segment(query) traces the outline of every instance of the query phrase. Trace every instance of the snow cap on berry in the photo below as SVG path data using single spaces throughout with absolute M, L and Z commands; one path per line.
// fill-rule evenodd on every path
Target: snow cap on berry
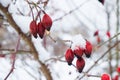
M 102 74 L 101 79 L 102 80 L 110 80 L 110 76 L 107 74 Z
M 79 35 L 75 35 L 72 39 L 72 41 L 73 43 L 71 47 L 73 51 L 74 49 L 75 51 L 76 47 L 80 47 L 81 49 L 85 49 L 86 42 L 84 38 L 83 38 L 81 34 L 77 34 Z
M 74 58 L 74 54 L 71 48 L 67 49 L 67 50 L 65 54 L 65 58 L 69 66 L 70 65 L 71 65 Z

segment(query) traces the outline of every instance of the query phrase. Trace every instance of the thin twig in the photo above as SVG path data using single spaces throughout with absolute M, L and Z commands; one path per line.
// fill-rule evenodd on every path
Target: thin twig
M 11 69 L 7 76 L 6 76 L 4 80 L 7 80 L 10 75 L 13 71 L 15 67 L 14 65 L 15 65 L 16 58 L 16 54 L 18 50 L 20 43 L 20 36 L 19 36 L 17 44 L 14 51 L 15 51 L 12 55 L 13 62 L 12 63 Z
M 32 51 L 28 50 L 19 50 L 16 52 L 23 53 L 32 53 Z M 0 48 L 0 51 L 14 51 L 14 49 L 10 49 Z
M 72 13 L 77 10 L 86 3 L 90 1 L 91 0 L 87 0 L 85 1 L 81 4 L 72 10 L 60 17 L 52 21 L 55 22 L 59 20 Z

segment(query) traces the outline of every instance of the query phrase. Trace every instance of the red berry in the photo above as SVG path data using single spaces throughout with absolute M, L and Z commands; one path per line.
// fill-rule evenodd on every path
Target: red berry
M 76 46 L 73 52 L 74 52 L 75 56 L 78 58 L 82 57 L 84 49 L 83 49 L 78 46 Z
M 99 31 L 97 31 L 99 30 L 95 31 L 94 36 L 98 36 L 99 35 Z
M 100 3 L 104 4 L 104 0 L 99 0 L 99 2 L 102 2 Z
M 85 65 L 85 62 L 83 58 L 82 57 L 78 59 L 77 59 L 76 63 L 76 67 L 79 72 L 81 73 L 82 72 Z
M 42 21 L 42 23 L 46 30 L 47 29 L 49 32 L 52 25 L 52 21 L 51 17 L 47 14 L 44 14 Z
M 87 58 L 89 58 L 91 56 L 92 50 L 92 44 L 88 41 L 86 39 L 86 49 L 84 51 Z
M 101 79 L 102 80 L 110 80 L 110 76 L 107 74 L 102 74 Z
M 36 38 L 37 38 L 37 24 L 35 20 L 33 20 L 32 22 L 31 20 L 30 27 L 30 31 L 32 35 Z
M 120 73 L 120 67 L 118 67 L 116 71 L 119 73 Z
M 73 49 L 68 48 L 70 49 L 67 49 L 65 56 L 66 62 L 67 60 L 68 65 L 71 65 L 74 58 L 74 54 L 72 50 Z
M 108 37 L 109 39 L 111 36 L 109 30 L 108 32 L 107 30 L 106 34 Z
M 44 35 L 45 31 L 45 26 L 44 28 L 41 22 L 39 22 L 38 25 L 38 33 L 40 38 L 42 39 Z
M 111 80 L 119 80 L 119 75 L 117 75 Z

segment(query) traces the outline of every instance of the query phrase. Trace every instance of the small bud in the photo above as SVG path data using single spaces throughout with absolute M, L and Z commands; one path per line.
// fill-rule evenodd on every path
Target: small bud
M 84 51 L 87 58 L 89 58 L 91 56 L 92 50 L 92 44 L 88 41 L 86 39 L 86 49 Z
M 37 24 L 35 20 L 33 20 L 32 22 L 31 20 L 30 27 L 30 31 L 32 35 L 36 38 L 37 38 Z
M 45 27 L 43 26 L 41 22 L 39 22 L 38 25 L 38 33 L 40 38 L 42 39 L 44 35 L 45 31 Z
M 83 58 L 82 57 L 78 59 L 77 59 L 76 63 L 76 67 L 79 72 L 81 73 L 82 72 L 85 65 L 85 62 Z
M 83 49 L 78 46 L 76 46 L 73 52 L 74 52 L 74 53 L 77 58 L 81 58 L 83 54 Z
M 108 32 L 107 30 L 106 34 L 108 37 L 109 39 L 111 36 L 109 30 Z
M 42 23 L 46 30 L 47 29 L 49 32 L 50 30 L 52 25 L 52 21 L 51 17 L 47 14 L 45 13 L 42 20 Z
M 99 34 L 99 30 L 98 30 L 94 32 L 94 36 L 98 36 Z
M 101 40 L 99 36 L 95 37 L 97 38 L 97 42 L 98 44 L 102 41 Z
M 68 48 L 70 49 L 67 49 L 65 56 L 66 62 L 67 60 L 68 65 L 71 65 L 74 58 L 74 54 L 72 50 L 73 49 Z
M 110 76 L 107 74 L 102 74 L 101 79 L 102 80 L 110 80 Z

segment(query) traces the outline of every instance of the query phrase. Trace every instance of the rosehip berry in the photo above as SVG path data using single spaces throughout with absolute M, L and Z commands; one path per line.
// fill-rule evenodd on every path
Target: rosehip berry
M 111 80 L 119 80 L 119 75 L 117 75 Z
M 86 49 L 84 51 L 87 58 L 89 58 L 91 56 L 92 50 L 92 44 L 88 41 L 86 39 Z
M 47 29 L 49 32 L 50 30 L 52 25 L 52 21 L 51 17 L 47 14 L 45 13 L 42 20 L 42 23 L 46 30 Z
M 101 79 L 102 80 L 110 80 L 110 76 L 107 74 L 102 74 Z
M 71 65 L 74 58 L 74 54 L 71 48 L 67 49 L 65 56 L 66 62 L 67 60 L 68 65 Z
M 119 73 L 120 73 L 120 67 L 118 67 L 116 71 Z
M 111 36 L 109 30 L 108 32 L 107 30 L 106 34 L 108 37 L 109 39 Z
M 85 50 L 79 47 L 80 46 L 76 46 L 73 52 L 74 52 L 74 53 L 77 58 L 81 58 L 83 54 L 83 50 Z
M 38 25 L 38 33 L 40 38 L 42 39 L 44 35 L 45 31 L 45 27 L 43 26 L 41 22 L 39 22 Z
M 36 38 L 37 38 L 37 24 L 35 20 L 33 20 L 32 22 L 31 20 L 30 27 L 30 31 L 32 35 Z
M 77 59 L 76 63 L 76 67 L 79 72 L 81 73 L 82 72 L 85 65 L 85 62 L 83 58 L 82 57 L 78 59 Z
M 104 4 L 104 0 L 97 0 L 100 2 L 103 4 Z
M 95 31 L 94 36 L 98 36 L 99 35 L 99 31 L 97 31 L 99 30 Z

